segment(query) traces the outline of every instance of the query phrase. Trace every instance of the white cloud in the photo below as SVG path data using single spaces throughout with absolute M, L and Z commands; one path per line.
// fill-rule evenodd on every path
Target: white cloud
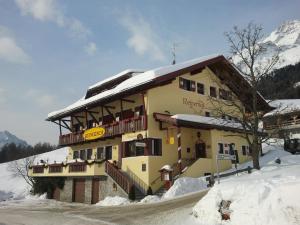
M 7 62 L 19 64 L 27 64 L 31 62 L 31 59 L 20 46 L 19 47 L 12 35 L 12 33 L 8 28 L 1 26 L 0 27 L 0 59 L 3 60 Z
M 40 21 L 47 22 L 55 22 L 58 26 L 66 28 L 73 37 L 86 39 L 92 33 L 89 29 L 82 24 L 82 22 L 75 18 L 71 17 L 67 17 L 58 5 L 56 0 L 15 0 L 16 4 L 20 10 L 22 15 L 28 15 Z
M 86 47 L 85 45 L 85 52 L 86 50 L 87 54 L 92 55 L 96 54 L 97 51 L 97 47 L 95 43 L 94 42 L 90 42 Z
M 40 107 L 48 109 L 56 107 L 55 106 L 55 96 L 51 95 L 52 94 L 45 93 L 39 90 L 34 89 L 30 89 L 25 93 L 24 97 L 27 99 L 30 99 L 30 101 L 35 103 Z
M 64 17 L 62 13 L 59 10 L 54 0 L 14 0 L 21 11 L 22 15 L 30 15 L 34 17 L 36 19 L 43 21 L 51 21 L 56 23 L 61 26 L 65 25 L 64 24 Z
M 136 53 L 140 55 L 144 55 L 149 54 L 152 58 L 152 59 L 160 61 L 164 61 L 166 58 L 162 50 L 161 49 L 162 41 L 152 29 L 149 23 L 148 23 L 140 16 L 136 16 L 134 17 L 130 15 L 126 15 L 126 16 L 121 17 L 120 24 L 126 29 L 127 29 L 130 34 L 130 36 L 127 42 L 127 45 L 131 48 L 133 48 Z

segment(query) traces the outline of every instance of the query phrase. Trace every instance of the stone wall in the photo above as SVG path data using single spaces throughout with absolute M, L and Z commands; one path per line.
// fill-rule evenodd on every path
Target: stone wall
M 90 204 L 91 204 L 92 196 L 92 179 L 94 178 L 86 178 L 85 181 L 85 203 Z
M 60 189 L 60 201 L 67 202 L 72 202 L 73 183 L 73 179 L 71 178 L 66 178 L 64 187 L 61 191 Z
M 126 198 L 128 198 L 128 194 L 116 183 L 115 183 L 113 179 L 107 176 L 102 176 L 100 177 L 99 190 L 99 200 L 103 200 L 105 197 L 110 196 L 118 196 Z M 114 184 L 114 182 L 116 187 L 115 189 L 113 188 Z

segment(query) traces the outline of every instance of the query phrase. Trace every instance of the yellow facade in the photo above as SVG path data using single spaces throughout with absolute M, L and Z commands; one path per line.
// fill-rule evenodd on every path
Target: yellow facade
M 111 162 L 115 161 L 121 166 L 121 170 L 126 173 L 131 174 L 142 183 L 146 186 L 151 187 L 154 192 L 158 190 L 163 184 L 160 178 L 161 175 L 159 171 L 164 165 L 169 165 L 175 168 L 178 162 L 178 147 L 177 128 L 166 124 L 167 130 L 161 130 L 158 123 L 153 116 L 154 113 L 160 113 L 173 115 L 178 114 L 192 114 L 204 116 L 208 113 L 213 117 L 222 117 L 218 109 L 220 107 L 234 117 L 240 117 L 240 115 L 234 107 L 225 106 L 219 97 L 215 98 L 209 97 L 210 86 L 229 90 L 209 68 L 205 68 L 199 73 L 192 75 L 190 73 L 179 76 L 187 79 L 204 84 L 204 95 L 197 93 L 197 91 L 188 91 L 179 88 L 179 77 L 172 81 L 171 83 L 146 90 L 143 94 L 136 94 L 125 98 L 135 101 L 133 102 L 122 102 L 123 109 L 129 109 L 144 104 L 147 117 L 147 130 L 124 134 L 120 137 L 71 146 L 69 149 L 68 160 L 73 160 L 74 151 L 85 149 L 92 149 L 92 156 L 96 157 L 98 147 L 112 146 L 112 157 Z M 193 162 L 180 176 L 200 177 L 206 173 L 212 173 L 216 172 L 216 157 L 218 149 L 218 143 L 234 143 L 239 156 L 240 163 L 250 159 L 249 156 L 242 155 L 242 146 L 248 146 L 247 141 L 241 137 L 242 133 L 235 133 L 227 131 L 212 129 L 200 129 L 181 127 L 181 156 L 183 161 Z M 148 155 L 129 157 L 123 157 L 120 155 L 122 142 L 134 139 L 139 133 L 145 138 L 157 138 L 162 140 L 162 155 Z M 195 144 L 197 140 L 197 132 L 201 132 L 201 139 L 206 143 L 206 158 L 196 159 L 195 152 Z M 85 176 L 100 175 L 105 175 L 104 163 L 91 165 L 84 174 Z M 33 176 L 82 176 L 82 173 L 74 174 L 69 174 L 66 166 L 63 173 L 59 174 L 49 174 L 46 169 L 45 174 L 29 174 Z M 114 113 L 121 111 L 120 101 L 116 101 L 106 104 L 112 107 L 111 112 Z M 220 171 L 233 167 L 231 161 L 220 161 Z M 101 107 L 94 107 L 91 111 L 101 112 Z M 84 112 L 75 114 L 82 117 Z M 109 114 L 105 110 L 104 115 Z M 88 119 L 91 119 L 90 114 Z

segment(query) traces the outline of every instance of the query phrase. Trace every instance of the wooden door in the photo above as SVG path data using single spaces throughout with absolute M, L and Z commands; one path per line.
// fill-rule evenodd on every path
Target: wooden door
M 85 179 L 74 179 L 73 182 L 73 202 L 84 203 L 85 199 Z
M 91 202 L 92 204 L 96 204 L 99 200 L 99 179 L 95 178 L 92 181 L 92 198 Z
M 199 143 L 195 145 L 196 155 L 197 160 L 199 158 L 206 158 L 206 152 L 205 143 Z
M 57 200 L 58 202 L 60 199 L 60 190 L 57 186 L 54 190 L 53 195 L 53 199 Z

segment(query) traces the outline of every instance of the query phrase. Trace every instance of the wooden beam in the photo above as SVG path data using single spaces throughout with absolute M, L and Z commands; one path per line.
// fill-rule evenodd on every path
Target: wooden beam
M 111 109 L 115 109 L 115 106 L 104 105 L 103 107 Z
M 87 111 L 90 116 L 91 116 L 94 121 L 98 123 L 98 121 L 96 117 L 94 116 L 92 112 L 88 111 Z M 98 113 L 97 112 L 97 114 L 98 114 Z
M 123 101 L 121 98 L 120 103 L 121 110 L 120 115 L 121 119 L 123 119 Z
M 59 125 L 60 133 L 60 137 L 62 135 L 61 122 L 61 120 L 59 120 Z
M 104 107 L 108 114 L 111 114 L 109 115 L 113 116 L 114 120 L 115 118 L 113 114 L 109 109 L 109 107 L 108 109 L 105 105 Z
M 135 101 L 130 99 L 126 99 L 122 98 L 121 101 L 133 103 L 135 103 Z
M 71 129 L 69 125 L 64 121 L 66 120 L 62 120 L 62 121 L 69 131 L 71 131 Z
M 58 123 L 60 122 L 52 121 L 54 123 L 60 126 L 66 128 L 64 129 L 68 129 L 68 128 L 61 124 Z
M 83 127 L 83 123 L 76 117 L 74 117 L 77 122 Z

